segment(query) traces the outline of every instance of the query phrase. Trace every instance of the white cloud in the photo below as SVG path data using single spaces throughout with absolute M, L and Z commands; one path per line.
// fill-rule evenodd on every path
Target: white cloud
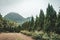
M 45 13 L 46 9 L 46 8 L 49 2 L 52 4 L 54 4 L 53 6 L 56 6 L 55 9 L 57 6 L 56 5 L 50 1 L 48 0 L 24 0 L 20 1 L 18 0 L 18 3 L 17 0 L 14 1 L 14 0 L 13 1 L 12 0 L 9 1 L 12 1 L 12 2 L 10 2 L 10 5 L 6 6 L 4 6 L 0 7 L 0 12 L 1 12 L 3 16 L 10 12 L 16 12 L 23 16 L 24 17 L 28 17 L 33 15 L 34 17 L 39 14 L 41 8 L 42 9 L 44 10 Z M 59 8 L 57 8 L 57 9 L 58 9 Z

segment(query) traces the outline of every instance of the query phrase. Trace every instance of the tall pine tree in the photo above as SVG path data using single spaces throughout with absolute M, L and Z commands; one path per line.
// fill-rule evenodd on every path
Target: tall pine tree
M 56 33 L 60 34 L 60 12 L 59 10 L 57 21 Z
M 44 26 L 44 14 L 43 10 L 40 10 L 39 20 L 39 24 L 40 30 L 42 30 Z
M 46 13 L 47 13 L 46 16 L 46 31 L 50 31 L 48 32 L 53 31 L 55 31 L 56 24 L 55 26 L 56 22 L 57 17 L 56 12 L 52 6 L 53 5 L 48 4 L 48 7 Z
M 37 15 L 36 18 L 34 28 L 35 30 L 39 30 L 39 19 Z
M 34 31 L 34 17 L 33 16 L 31 17 L 30 26 L 29 31 Z

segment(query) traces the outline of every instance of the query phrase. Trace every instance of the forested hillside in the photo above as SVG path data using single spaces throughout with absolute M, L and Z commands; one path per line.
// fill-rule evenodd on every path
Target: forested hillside
M 13 21 L 19 23 L 23 23 L 26 19 L 17 13 L 13 12 L 8 13 L 6 16 L 3 17 L 7 20 Z
M 15 22 L 21 24 L 22 24 L 27 21 L 29 21 L 31 17 L 25 18 L 17 13 L 13 12 L 11 12 L 4 16 L 5 19 L 13 22 Z

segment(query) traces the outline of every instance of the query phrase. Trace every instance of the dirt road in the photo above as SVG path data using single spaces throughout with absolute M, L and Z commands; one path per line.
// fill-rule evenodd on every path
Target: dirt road
M 0 40 L 33 40 L 30 36 L 26 36 L 26 35 L 19 33 L 0 33 Z

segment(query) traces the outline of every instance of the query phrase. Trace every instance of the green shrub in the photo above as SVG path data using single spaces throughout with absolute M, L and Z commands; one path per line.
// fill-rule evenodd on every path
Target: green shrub
M 20 32 L 26 35 L 31 36 L 32 36 L 33 39 L 38 40 L 60 40 L 60 35 L 56 34 L 53 32 L 52 31 L 49 35 L 51 36 L 48 36 L 48 33 L 45 32 L 45 33 L 42 31 L 37 32 L 39 31 L 32 32 L 26 31 L 25 31 L 26 30 Z
M 31 36 L 36 40 L 42 40 L 42 35 L 37 34 L 35 35 Z
M 32 32 L 24 31 L 22 31 L 20 32 L 28 36 L 32 36 Z
M 41 37 L 45 40 L 49 40 L 49 37 L 47 33 L 46 33 Z

